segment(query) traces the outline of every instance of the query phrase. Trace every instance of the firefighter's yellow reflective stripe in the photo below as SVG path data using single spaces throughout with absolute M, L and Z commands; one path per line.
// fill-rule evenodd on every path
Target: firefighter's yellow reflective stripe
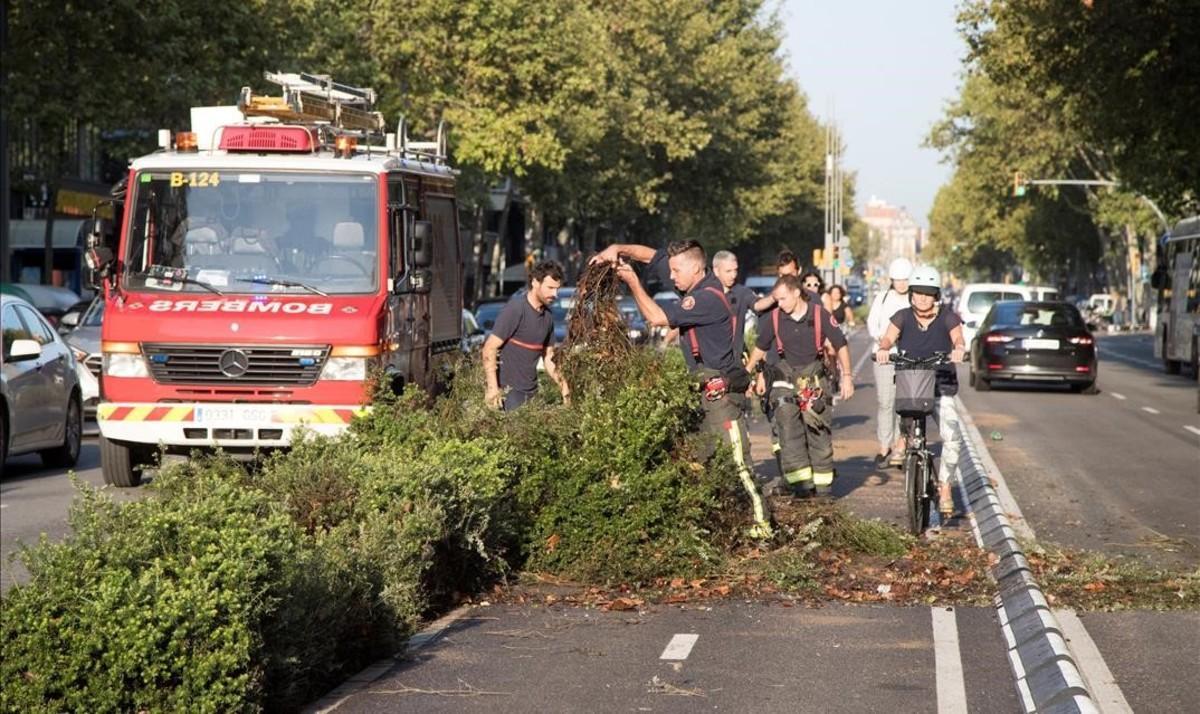
M 833 472 L 815 472 L 812 474 L 814 485 L 819 486 L 828 486 L 832 484 L 834 475 Z
M 108 404 L 100 404 L 97 409 L 97 416 L 99 420 L 108 420 L 116 409 L 116 405 Z
M 733 454 L 741 483 L 751 499 L 756 524 L 769 526 L 766 519 L 766 511 L 757 487 L 743 456 L 743 444 L 740 431 L 739 424 L 731 421 L 726 423 L 726 429 L 733 447 Z
M 790 484 L 795 484 L 806 483 L 814 479 L 814 474 L 811 467 L 805 467 L 785 473 L 785 480 Z

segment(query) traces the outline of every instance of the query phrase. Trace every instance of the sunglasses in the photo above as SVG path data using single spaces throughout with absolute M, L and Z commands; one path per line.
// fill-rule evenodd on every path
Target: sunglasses
M 819 287 L 819 283 L 810 281 L 805 283 L 804 284 L 805 287 L 814 288 Z

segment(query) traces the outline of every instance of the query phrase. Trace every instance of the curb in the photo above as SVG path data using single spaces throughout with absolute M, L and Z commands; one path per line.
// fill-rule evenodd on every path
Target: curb
M 972 527 L 978 544 L 1000 557 L 990 573 L 998 585 L 995 606 L 1008 649 L 1008 656 L 1025 712 L 1052 712 L 1056 714 L 1091 714 L 1100 712 L 1068 647 L 1062 628 L 1034 577 L 1019 540 L 1032 538 L 1033 534 L 1021 515 L 963 402 L 956 395 L 955 402 L 960 422 L 961 442 L 959 464 L 961 494 L 970 507 Z M 995 487 L 988 471 L 998 477 Z M 1009 516 L 1010 512 L 1017 521 L 1015 526 Z
M 465 618 L 471 607 L 465 604 L 448 613 L 409 638 L 404 648 L 395 654 L 381 659 L 370 665 L 351 677 L 316 701 L 302 709 L 303 714 L 329 714 L 350 698 L 367 690 L 374 682 L 382 677 L 407 655 L 419 651 L 440 639 L 461 620 Z

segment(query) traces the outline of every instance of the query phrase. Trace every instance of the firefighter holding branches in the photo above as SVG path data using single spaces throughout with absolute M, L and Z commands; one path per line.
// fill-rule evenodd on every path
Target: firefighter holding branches
M 704 415 L 703 428 L 731 445 L 740 483 L 751 502 L 754 523 L 749 532 L 751 537 L 765 539 L 773 536 L 767 504 L 753 477 L 749 440 L 743 416 L 743 408 L 751 380 L 738 355 L 734 355 L 734 334 L 737 329 L 737 321 L 722 284 L 714 274 L 707 271 L 705 250 L 695 240 L 673 242 L 664 250 L 655 250 L 646 246 L 619 244 L 610 246 L 592 259 L 592 263 L 604 261 L 617 266 L 617 274 L 627 286 L 646 322 L 652 326 L 678 328 L 683 356 L 690 372 L 696 377 L 700 387 L 699 399 Z M 649 264 L 649 268 L 664 284 L 672 284 L 683 296 L 678 302 L 663 306 L 655 302 L 643 286 L 627 259 Z

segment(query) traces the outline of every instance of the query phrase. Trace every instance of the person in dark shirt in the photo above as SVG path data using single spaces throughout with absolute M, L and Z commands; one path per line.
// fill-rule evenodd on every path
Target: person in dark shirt
M 593 262 L 606 261 L 617 265 L 618 275 L 626 284 L 647 323 L 652 326 L 678 328 L 684 360 L 701 385 L 700 403 L 704 413 L 703 429 L 731 443 L 740 481 L 752 504 L 754 524 L 750 531 L 751 537 L 766 539 L 774 535 L 766 502 L 752 476 L 749 440 L 743 416 L 743 406 L 750 379 L 740 358 L 733 353 L 737 323 L 735 312 L 720 281 L 706 269 L 705 251 L 696 241 L 676 241 L 665 250 L 656 251 L 645 246 L 619 244 L 610 246 L 593 258 Z M 660 305 L 649 295 L 631 266 L 624 258 L 644 263 L 666 284 L 672 284 L 683 296 L 679 302 Z
M 962 362 L 965 352 L 961 318 L 954 311 L 940 306 L 941 279 L 937 270 L 929 266 L 921 266 L 913 270 L 909 283 L 909 300 L 912 307 L 899 310 L 893 315 L 884 335 L 880 338 L 876 358 L 878 364 L 888 364 L 890 350 L 894 344 L 904 355 L 916 359 L 926 359 L 937 353 L 949 354 L 951 364 L 937 368 L 934 394 L 937 401 L 937 423 L 943 442 L 939 471 L 939 511 L 946 517 L 952 515 L 954 506 L 950 484 L 951 479 L 956 473 L 961 440 L 961 431 L 954 399 L 958 389 L 957 372 L 953 365 Z M 905 417 L 901 419 L 906 425 L 909 418 Z
M 830 414 L 832 410 L 832 384 L 822 356 L 827 347 L 834 351 L 841 366 L 840 399 L 849 399 L 854 393 L 847 340 L 815 297 L 805 289 L 797 276 L 782 276 L 771 291 L 779 307 L 759 317 L 757 340 L 747 367 L 753 372 L 772 350 L 779 359 L 756 376 L 755 390 L 759 395 L 766 394 L 772 407 L 771 418 L 780 442 L 779 463 L 785 480 L 796 495 L 828 494 L 834 477 L 833 452 Z
M 737 284 L 739 266 L 737 256 L 728 250 L 717 251 L 712 260 L 712 271 L 720 283 L 731 306 L 734 310 L 737 326 L 733 336 L 735 356 L 743 360 L 745 352 L 745 329 L 748 312 L 756 312 L 754 308 L 759 299 L 755 292 L 743 284 Z
M 555 301 L 563 279 L 563 270 L 555 261 L 544 261 L 534 265 L 530 271 L 528 289 L 513 296 L 498 315 L 493 329 L 483 345 L 482 356 L 486 380 L 486 400 L 489 406 L 511 411 L 528 401 L 537 391 L 537 367 L 539 359 L 543 360 L 547 375 L 558 385 L 564 401 L 569 401 L 569 387 L 560 374 L 554 361 L 555 348 L 552 343 L 554 323 L 549 307 Z

